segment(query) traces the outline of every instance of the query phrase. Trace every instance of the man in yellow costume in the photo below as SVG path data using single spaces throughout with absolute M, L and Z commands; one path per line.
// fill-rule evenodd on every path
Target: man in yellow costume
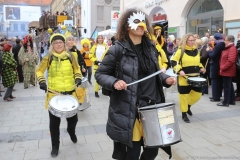
M 37 76 L 39 83 L 40 89 L 45 90 L 46 94 L 45 108 L 48 109 L 48 101 L 58 93 L 65 95 L 71 95 L 77 98 L 75 91 L 75 85 L 81 85 L 81 81 L 82 77 L 78 63 L 74 56 L 70 53 L 68 53 L 65 43 L 65 37 L 61 34 L 53 34 L 50 38 L 50 44 L 49 54 L 44 57 L 36 71 Z M 50 127 L 52 147 L 51 156 L 56 158 L 58 154 L 60 141 L 59 142 L 60 133 L 59 129 L 61 120 L 60 118 L 54 115 L 49 111 Z M 67 125 L 67 130 L 73 143 L 77 143 L 77 138 L 75 132 L 76 125 L 78 120 L 77 113 L 75 115 L 67 119 L 68 124 Z M 44 76 L 45 69 L 48 69 L 48 80 L 47 78 L 48 85 L 46 84 L 46 80 Z

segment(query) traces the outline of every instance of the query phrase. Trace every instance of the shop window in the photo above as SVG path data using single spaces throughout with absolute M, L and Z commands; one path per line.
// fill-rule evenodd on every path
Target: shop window
M 102 6 L 97 6 L 97 20 L 103 20 L 104 11 L 104 7 Z
M 218 32 L 221 33 L 223 32 L 223 17 L 214 17 L 213 19 L 212 17 L 211 24 L 212 24 L 211 27 L 211 35 L 213 35 Z
M 215 11 L 218 10 L 223 10 L 223 9 L 219 1 L 220 0 L 197 0 L 195 4 L 192 7 L 190 11 L 188 16 L 193 17 L 191 16 L 196 16 L 198 14 L 209 12 Z
M 188 21 L 187 22 L 187 33 L 196 33 L 196 27 L 197 21 L 195 20 L 190 20 Z

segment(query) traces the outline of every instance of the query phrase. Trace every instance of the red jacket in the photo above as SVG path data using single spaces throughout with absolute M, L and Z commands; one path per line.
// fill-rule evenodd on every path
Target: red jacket
M 236 64 L 235 64 L 237 56 L 237 50 L 235 46 L 233 45 L 235 44 L 231 44 L 227 46 L 226 47 L 222 52 L 220 60 L 220 74 L 221 76 L 234 77 L 236 74 Z

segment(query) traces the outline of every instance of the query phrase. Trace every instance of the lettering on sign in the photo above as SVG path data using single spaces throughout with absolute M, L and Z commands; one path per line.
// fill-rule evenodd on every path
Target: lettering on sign
M 147 8 L 151 6 L 153 6 L 154 2 L 153 4 L 153 0 L 150 2 L 145 2 L 145 8 Z
M 153 21 L 167 20 L 167 15 L 165 14 L 158 13 L 156 16 L 154 13 L 153 17 Z
M 158 5 L 161 3 L 162 3 L 163 0 L 155 0 L 155 4 Z
M 167 0 L 155 0 L 155 1 L 154 3 L 154 0 L 147 2 L 145 2 L 145 8 L 147 8 L 153 6 L 154 4 L 155 3 L 155 5 L 160 5 L 160 3 L 162 3 L 164 1 L 169 1 Z

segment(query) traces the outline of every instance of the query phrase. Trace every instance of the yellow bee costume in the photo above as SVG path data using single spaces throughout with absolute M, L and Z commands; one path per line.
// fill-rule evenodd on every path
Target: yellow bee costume
M 94 64 L 93 68 L 94 70 L 93 69 L 93 74 L 95 74 L 95 73 L 99 66 L 98 67 L 98 62 L 101 62 L 104 56 L 108 50 L 108 46 L 104 43 L 102 44 L 97 44 L 93 45 L 93 46 L 90 51 L 89 58 Z M 94 83 L 95 96 L 97 97 L 96 95 L 100 88 L 99 84 L 96 81 L 96 79 Z M 104 48 L 104 50 L 102 54 L 101 56 L 100 54 L 98 58 L 97 51 L 98 47 L 100 48 Z
M 190 47 L 186 45 L 185 47 L 185 51 L 184 52 L 181 61 L 180 59 L 182 52 L 180 47 L 172 58 L 171 63 L 173 68 L 175 72 L 179 74 L 179 73 L 182 69 L 186 74 L 199 73 L 200 69 L 204 68 L 200 62 L 200 54 L 196 48 L 196 46 Z M 180 110 L 183 112 L 187 112 L 189 107 L 194 104 L 201 98 L 202 92 L 201 93 L 202 87 L 192 87 L 188 85 L 187 80 L 188 76 L 184 76 L 184 77 L 179 75 L 177 78 L 180 103 Z M 194 76 L 197 77 L 197 76 L 198 75 Z
M 38 67 L 36 72 L 39 83 L 46 83 L 46 81 L 44 75 L 45 70 L 48 68 L 48 89 L 52 90 L 56 92 L 71 92 L 74 97 L 76 97 L 76 93 L 71 91 L 75 91 L 75 79 L 78 78 L 82 79 L 82 75 L 80 71 L 80 68 L 75 58 L 75 56 L 71 56 L 67 51 L 64 51 L 60 54 L 56 54 L 58 53 L 53 52 L 45 56 Z M 56 94 L 49 92 L 48 91 L 46 95 L 45 108 L 48 109 L 48 101 Z M 54 34 L 50 39 L 50 43 L 51 41 L 53 36 L 59 35 L 63 37 L 65 39 L 64 35 L 58 34 Z M 53 56 L 52 59 L 50 67 L 49 65 L 51 57 L 49 56 Z

